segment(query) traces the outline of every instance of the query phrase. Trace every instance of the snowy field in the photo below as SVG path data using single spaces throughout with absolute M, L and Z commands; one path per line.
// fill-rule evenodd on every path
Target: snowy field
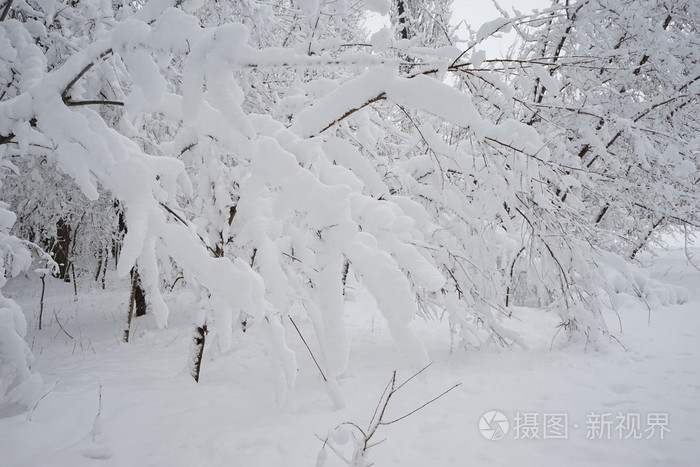
M 43 330 L 36 329 L 40 287 L 39 280 L 25 277 L 9 282 L 7 292 L 26 312 L 30 328 L 28 340 L 36 357 L 34 368 L 44 377 L 45 395 L 30 413 L 0 419 L 0 463 L 3 467 L 72 466 L 315 466 L 329 433 L 332 447 L 348 457 L 357 428 L 333 430 L 346 421 L 364 430 L 394 369 L 399 384 L 414 373 L 398 353 L 369 296 L 358 289 L 347 313 L 352 341 L 350 367 L 339 381 L 345 408 L 336 409 L 324 390 L 324 383 L 307 350 L 290 325 L 286 330 L 299 362 L 297 385 L 281 407 L 276 403 L 273 358 L 255 327 L 237 337 L 232 351 L 224 355 L 214 349 L 205 356 L 201 382 L 196 385 L 186 370 L 193 316 L 192 299 L 183 292 L 170 295 L 171 325 L 159 332 L 148 317 L 136 319 L 133 343 L 121 343 L 128 290 L 125 282 L 106 295 L 80 283 L 79 299 L 74 302 L 72 285 L 52 280 L 48 282 Z M 516 309 L 516 314 L 528 327 L 511 322 L 531 347 L 526 351 L 450 352 L 446 322 L 416 321 L 416 331 L 423 337 L 433 365 L 397 392 L 388 405 L 383 421 L 392 422 L 458 383 L 462 384 L 411 416 L 379 427 L 371 442 L 386 440 L 369 450 L 368 460 L 379 466 L 544 466 L 697 466 L 700 442 L 700 273 L 687 264 L 681 248 L 644 258 L 653 277 L 687 288 L 689 299 L 685 304 L 668 306 L 621 296 L 619 318 L 612 312 L 605 319 L 626 350 L 613 341 L 606 350 L 592 351 L 579 345 L 550 350 L 548 344 L 556 331 L 556 317 L 535 309 Z M 501 440 L 498 432 L 478 430 L 481 416 L 493 409 L 504 413 L 509 428 Z M 328 446 L 320 456 L 327 466 L 345 465 Z M 313 336 L 309 322 L 297 322 L 305 336 Z M 498 428 L 498 420 L 481 428 Z

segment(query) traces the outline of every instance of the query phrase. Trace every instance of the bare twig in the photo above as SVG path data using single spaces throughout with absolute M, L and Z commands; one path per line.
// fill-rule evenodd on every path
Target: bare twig
M 387 384 L 382 394 L 379 399 L 376 407 L 369 424 L 368 431 L 373 425 L 376 417 L 380 410 L 382 406 L 382 402 L 384 399 L 385 395 L 393 389 L 393 384 L 395 381 L 395 372 L 393 372 L 392 377 Z M 387 406 L 385 402 L 384 407 Z
M 178 281 L 184 279 L 184 276 L 178 276 L 173 283 L 170 288 L 171 293 L 174 289 L 174 288 Z
M 124 106 L 124 102 L 111 100 L 85 100 L 81 101 L 65 100 L 64 103 L 68 106 L 74 106 L 97 105 L 105 105 Z
M 54 311 L 54 316 L 60 328 L 70 339 L 74 339 L 74 337 L 67 332 L 60 322 L 58 318 L 55 309 Z
M 386 94 L 383 92 L 375 97 L 368 100 L 362 104 L 354 108 L 349 110 L 323 128 L 319 133 L 323 133 L 324 132 L 336 124 L 350 116 L 358 111 L 371 104 L 386 98 Z
M 54 382 L 51 386 L 37 401 L 33 407 L 29 415 L 28 420 L 29 421 L 31 421 L 34 413 L 40 402 L 51 393 L 58 383 L 60 379 L 58 379 L 54 381 Z
M 457 387 L 461 385 L 461 382 L 456 384 L 435 397 L 422 404 L 418 407 L 403 415 L 390 421 L 384 421 L 389 403 L 393 395 L 432 365 L 428 364 L 403 382 L 397 386 L 397 372 L 393 371 L 391 376 L 380 397 L 367 429 L 364 430 L 355 423 L 351 422 L 344 422 L 334 428 L 337 430 L 343 426 L 348 426 L 357 430 L 358 436 L 353 435 L 355 442 L 352 458 L 353 462 L 366 459 L 367 451 L 372 448 L 384 442 L 386 438 L 376 442 L 370 442 L 380 427 L 395 423 L 404 419 L 424 408 L 442 397 Z M 322 450 L 327 446 L 342 460 L 350 466 L 350 462 L 334 447 L 331 438 L 322 439 L 324 443 Z M 363 463 L 361 465 L 373 465 Z
M 425 366 L 406 380 L 395 389 L 394 392 L 396 392 L 399 390 L 409 382 L 418 376 L 430 367 L 433 363 L 432 361 Z
M 299 336 L 306 347 L 313 360 L 321 375 L 324 381 L 326 382 L 328 381 L 318 362 L 310 348 L 308 344 L 300 330 L 291 316 L 288 315 L 288 317 Z
M 420 406 L 404 415 L 397 418 L 388 422 L 380 422 L 380 425 L 389 425 L 397 422 L 404 419 L 417 412 L 423 408 L 439 399 L 457 387 L 461 385 L 461 383 L 458 383 L 453 386 L 432 399 L 426 402 Z
M 42 284 L 40 300 L 40 307 L 38 319 L 38 329 L 41 330 L 42 328 L 42 322 L 44 306 L 45 284 L 45 274 L 41 274 L 40 279 Z
M 184 225 L 189 227 L 190 225 L 189 223 L 163 202 L 158 203 L 170 214 L 174 217 L 180 222 Z M 197 234 L 198 237 L 202 242 L 207 250 L 209 250 L 216 258 L 221 256 L 216 250 L 209 246 L 206 240 L 199 234 Z
M 627 353 L 628 351 L 628 350 L 617 337 L 611 334 L 610 333 L 610 337 L 616 341 Z

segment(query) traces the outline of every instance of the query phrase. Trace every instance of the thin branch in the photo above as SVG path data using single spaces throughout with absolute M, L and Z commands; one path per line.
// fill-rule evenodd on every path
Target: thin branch
M 426 402 L 420 406 L 406 414 L 398 418 L 388 422 L 379 422 L 380 425 L 389 425 L 397 422 L 406 418 L 439 399 L 463 383 L 458 383 L 453 386 L 432 399 Z
M 336 455 L 340 459 L 347 465 L 350 466 L 350 461 L 347 460 L 343 455 L 333 444 L 328 442 L 328 438 L 323 439 L 316 435 L 316 438 L 323 442 L 323 445 L 321 449 L 323 449 L 326 447 L 330 448 Z
M 285 252 L 281 252 L 281 254 L 289 258 L 294 261 L 296 261 L 300 263 L 303 263 L 303 261 L 296 257 Z
M 56 379 L 51 386 L 37 401 L 33 407 L 29 415 L 28 419 L 31 423 L 33 415 L 40 402 L 50 394 L 56 386 L 60 380 Z
M 697 223 L 690 220 L 672 215 L 666 212 L 660 212 L 657 210 L 637 202 L 633 203 L 633 205 L 649 211 L 655 213 L 659 213 L 664 215 L 664 216 L 674 220 L 691 226 L 696 228 L 700 228 L 700 223 Z
M 368 435 L 365 439 L 364 449 L 366 450 L 367 445 L 372 437 L 374 435 L 381 424 L 391 398 L 395 392 L 396 376 L 396 371 L 393 371 L 388 386 L 389 390 L 379 413 L 378 417 L 374 423 L 370 425 L 368 431 Z M 380 399 L 380 405 L 382 399 Z
M 190 225 L 189 223 L 175 212 L 172 209 L 162 202 L 158 202 L 165 210 L 176 218 L 180 222 L 184 225 L 189 227 Z M 220 257 L 216 250 L 215 250 L 209 246 L 204 238 L 199 234 L 197 235 L 204 245 L 206 249 L 210 251 L 215 257 Z
M 61 95 L 64 101 L 70 100 L 68 94 L 73 87 L 98 61 L 113 53 L 113 51 L 111 48 L 99 55 L 98 59 L 90 63 L 83 68 L 68 84 L 62 92 Z
M 378 401 L 377 405 L 371 418 L 369 423 L 368 430 L 370 430 L 374 424 L 375 419 L 377 415 L 379 412 L 382 402 L 384 399 L 384 397 L 387 393 L 392 385 L 393 380 L 394 382 L 394 377 L 392 377 L 387 384 L 384 389 Z
M 402 388 L 405 385 L 419 375 L 429 368 L 433 363 L 432 361 L 425 366 L 417 372 L 410 377 L 396 388 L 394 391 L 395 392 Z
M 610 337 L 616 341 L 627 353 L 628 351 L 628 350 L 617 337 L 611 334 L 610 333 Z
M 74 339 L 74 337 L 67 332 L 60 322 L 58 318 L 55 309 L 54 311 L 54 316 L 60 328 L 70 339 Z
M 10 10 L 13 4 L 13 1 L 15 0 L 7 0 L 7 2 L 5 6 L 5 8 L 0 16 L 0 21 L 4 21 L 9 13 Z
M 363 429 L 353 422 L 344 422 L 342 423 L 336 427 L 336 429 L 340 427 L 340 426 L 347 425 L 351 426 L 357 429 L 365 438 L 367 435 Z
M 383 92 L 357 107 L 349 110 L 335 120 L 330 123 L 319 132 L 319 134 L 324 132 L 336 124 L 350 116 L 360 110 L 369 105 L 378 101 L 386 98 L 386 94 Z
M 67 100 L 63 102 L 68 106 L 74 106 L 97 105 L 107 105 L 124 106 L 124 102 L 119 101 L 107 100 L 91 100 L 77 101 Z
M 322 377 L 325 382 L 329 382 L 325 375 L 314 355 L 303 335 L 298 327 L 292 317 L 288 315 L 288 317 L 299 336 L 306 347 Z

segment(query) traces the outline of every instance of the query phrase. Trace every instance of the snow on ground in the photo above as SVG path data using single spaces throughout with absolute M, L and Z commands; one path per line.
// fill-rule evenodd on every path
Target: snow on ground
M 393 370 L 401 381 L 413 374 L 396 350 L 381 317 L 361 290 L 347 312 L 352 346 L 350 369 L 338 380 L 346 402 L 344 409 L 336 410 L 324 390 L 323 381 L 298 336 L 288 327 L 288 337 L 297 354 L 299 369 L 297 385 L 282 407 L 276 403 L 274 361 L 265 339 L 254 327 L 236 338 L 233 350 L 205 359 L 201 382 L 196 385 L 186 371 L 194 309 L 186 292 L 174 293 L 168 301 L 173 310 L 169 330 L 159 331 L 149 317 L 136 319 L 130 345 L 121 342 L 128 293 L 124 282 L 106 295 L 82 282 L 78 301 L 73 300 L 72 285 L 48 280 L 43 330 L 36 329 L 40 286 L 37 278 L 11 281 L 7 293 L 21 304 L 31 324 L 28 339 L 37 358 L 34 367 L 45 379 L 46 395 L 30 413 L 0 419 L 0 465 L 7 466 L 313 466 L 329 432 L 341 422 L 354 422 L 364 429 Z M 646 305 L 630 297 L 621 300 L 622 333 L 613 312 L 606 319 L 627 350 L 615 344 L 599 353 L 574 346 L 561 350 L 548 350 L 556 322 L 555 316 L 532 309 L 517 309 L 517 327 L 530 346 L 530 351 L 450 352 L 446 323 L 417 321 L 416 329 L 424 339 L 434 365 L 399 391 L 390 403 L 385 420 L 394 420 L 459 382 L 460 386 L 422 410 L 398 422 L 380 427 L 373 441 L 386 440 L 369 451 L 369 459 L 379 466 L 540 466 L 545 465 L 696 466 L 700 448 L 700 272 L 687 265 L 681 249 L 675 249 L 649 260 L 653 277 L 688 288 L 690 300 L 685 304 L 663 307 L 651 301 Z M 486 439 L 479 430 L 479 418 L 492 409 L 504 413 L 509 422 L 509 432 L 500 440 Z M 567 434 L 552 424 L 546 433 L 559 439 L 544 439 L 544 424 L 565 418 Z M 297 323 L 315 349 L 309 321 Z M 343 465 L 330 451 L 326 466 Z M 633 427 L 638 419 L 640 439 L 634 439 Z M 536 434 L 541 439 L 516 439 Z M 336 442 L 337 449 L 350 449 Z

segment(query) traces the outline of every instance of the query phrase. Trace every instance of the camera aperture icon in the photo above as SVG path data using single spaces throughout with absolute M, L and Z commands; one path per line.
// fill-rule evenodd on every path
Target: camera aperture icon
M 505 437 L 509 430 L 509 421 L 505 414 L 498 411 L 489 411 L 482 416 L 479 421 L 479 429 L 481 433 L 486 439 L 493 440 L 499 440 Z

